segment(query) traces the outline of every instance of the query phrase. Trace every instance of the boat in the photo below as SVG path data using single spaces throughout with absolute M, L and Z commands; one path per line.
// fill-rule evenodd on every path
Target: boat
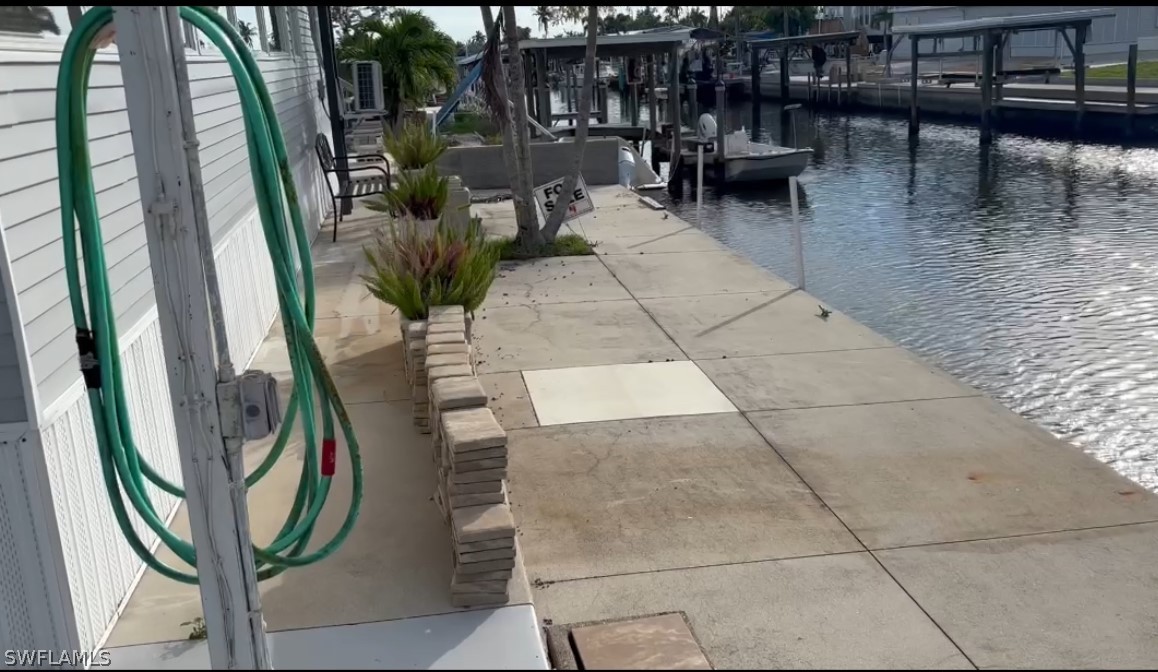
M 752 184 L 781 181 L 798 176 L 806 169 L 812 154 L 812 148 L 793 148 L 749 140 L 746 130 L 738 130 L 724 136 L 724 163 L 723 177 L 726 184 Z M 716 149 L 715 145 L 717 126 L 713 115 L 706 113 L 700 116 L 698 127 L 698 138 L 692 141 L 693 146 L 697 144 L 705 145 L 704 160 L 705 166 L 716 163 Z M 685 151 L 685 159 L 694 171 L 697 158 L 697 151 Z

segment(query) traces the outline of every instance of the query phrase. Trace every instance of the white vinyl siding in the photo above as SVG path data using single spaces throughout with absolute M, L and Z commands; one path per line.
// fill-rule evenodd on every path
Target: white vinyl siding
M 21 301 L 35 378 L 43 405 L 50 406 L 78 380 L 72 322 L 63 265 L 55 144 L 55 83 L 58 55 L 50 52 L 0 52 L 0 202 L 12 266 L 13 282 Z M 101 55 L 94 66 L 88 100 L 90 150 L 114 303 L 121 331 L 141 320 L 155 306 L 123 89 L 116 54 Z M 215 242 L 223 240 L 237 223 L 255 209 L 240 104 L 227 63 L 218 56 L 190 56 L 189 70 L 208 214 Z M 284 132 L 300 190 L 307 196 L 317 183 L 316 166 L 309 161 L 321 117 L 314 92 L 319 71 L 311 39 L 292 38 L 299 54 L 257 57 Z M 287 8 L 296 28 L 309 30 L 309 18 L 303 8 Z M 303 206 L 317 213 L 305 197 Z
M 60 41 L 13 43 L 0 36 L 0 218 L 12 281 L 10 291 L 19 304 L 22 324 L 10 324 L 0 285 L 0 423 L 4 422 L 6 383 L 21 376 L 9 376 L 5 334 L 23 330 L 38 398 L 38 435 L 52 493 L 79 644 L 87 650 L 99 645 L 143 566 L 120 535 L 104 490 L 89 404 L 80 380 L 64 266 L 55 147 L 55 90 Z M 88 97 L 90 148 L 97 198 L 134 430 L 147 459 L 172 480 L 180 479 L 167 384 L 127 113 L 116 51 L 114 47 L 97 54 Z M 203 179 L 231 354 L 238 368 L 246 367 L 277 312 L 277 295 L 255 202 L 239 101 L 228 66 L 221 56 L 187 54 Z M 294 54 L 256 54 L 283 131 L 305 221 L 312 239 L 329 202 L 313 150 L 316 134 L 329 128 L 315 91 L 321 71 L 309 33 L 289 38 Z M 308 32 L 311 21 L 303 7 L 285 7 L 288 25 Z M 151 488 L 159 512 L 175 511 L 177 501 Z M 156 539 L 134 515 L 134 524 L 147 545 Z

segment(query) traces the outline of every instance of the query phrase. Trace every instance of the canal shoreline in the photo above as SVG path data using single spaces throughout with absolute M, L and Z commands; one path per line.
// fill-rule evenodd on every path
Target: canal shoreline
M 671 213 L 652 211 L 619 186 L 591 189 L 597 212 L 572 228 L 598 243 L 596 256 L 505 265 L 476 321 L 480 376 L 510 437 L 512 501 L 538 614 L 560 624 L 683 610 L 714 666 L 961 667 L 996 666 L 1146 665 L 1158 652 L 1152 637 L 1155 573 L 1149 560 L 1158 547 L 1158 498 L 1084 453 L 840 313 L 818 317 L 818 301 L 725 247 Z M 509 202 L 474 205 L 492 233 L 512 234 L 514 215 Z M 664 389 L 688 390 L 676 412 L 665 411 Z M 712 389 L 724 395 L 732 411 L 706 403 Z

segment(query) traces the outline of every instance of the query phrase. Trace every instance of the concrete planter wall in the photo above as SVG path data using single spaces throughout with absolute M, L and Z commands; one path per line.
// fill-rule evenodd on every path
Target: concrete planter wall
M 456 175 L 460 177 L 465 188 L 473 190 L 486 189 L 510 189 L 510 177 L 503 168 L 502 145 L 486 145 L 475 147 L 450 147 L 436 162 L 439 172 L 444 175 Z M 588 186 L 618 184 L 619 138 L 607 138 L 588 138 L 581 171 L 584 179 Z M 570 174 L 574 159 L 574 145 L 570 142 L 554 143 L 531 143 L 532 185 L 541 185 Z

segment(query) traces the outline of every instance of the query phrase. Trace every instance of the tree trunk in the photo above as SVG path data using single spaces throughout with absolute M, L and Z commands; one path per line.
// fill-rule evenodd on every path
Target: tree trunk
M 560 198 L 556 200 L 554 209 L 549 215 L 542 233 L 544 240 L 549 243 L 554 241 L 562 224 L 581 172 L 588 135 L 590 117 L 589 113 L 594 86 L 596 65 L 598 6 L 588 6 L 586 45 L 583 81 L 578 102 L 579 112 L 574 141 L 574 161 L 570 173 L 564 181 Z
M 520 201 L 515 198 L 515 210 L 518 242 L 522 245 L 524 240 L 534 241 L 538 239 L 538 219 L 533 203 L 526 203 L 520 208 Z M 502 124 L 503 159 L 506 172 L 511 178 L 512 196 L 518 191 L 514 176 L 530 171 L 530 165 L 522 169 L 518 164 L 512 130 L 512 124 Z M 494 26 L 494 21 L 491 6 L 485 4 L 481 9 L 486 35 L 490 35 Z M 508 77 L 504 72 L 498 79 L 504 99 L 510 99 L 507 87 Z
M 524 250 L 536 248 L 542 241 L 533 197 L 532 166 L 530 154 L 530 128 L 525 91 L 523 61 L 519 47 L 519 35 L 514 6 L 502 6 L 504 29 L 506 39 L 509 77 L 508 94 L 514 108 L 510 126 L 515 168 L 515 172 L 511 174 L 512 195 L 515 205 L 518 233 L 515 242 Z
M 717 6 L 710 6 L 709 21 L 709 27 L 713 30 L 718 30 L 719 23 L 718 20 L 718 13 Z M 734 7 L 732 11 L 735 11 Z

